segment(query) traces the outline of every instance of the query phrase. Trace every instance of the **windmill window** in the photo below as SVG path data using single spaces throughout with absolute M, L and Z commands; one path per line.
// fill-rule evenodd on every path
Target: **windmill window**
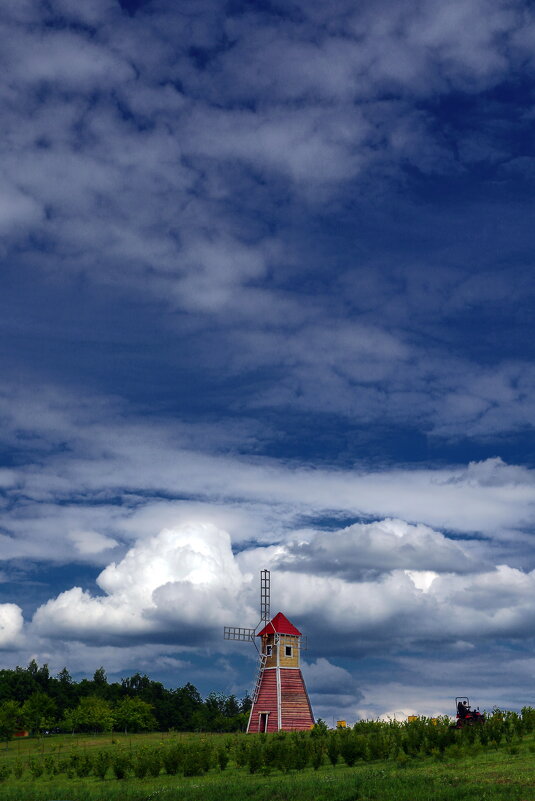
M 288 657 L 292 657 L 292 646 L 285 646 L 285 656 Z
M 273 656 L 272 655 L 272 647 L 271 645 L 267 645 L 266 648 L 266 655 L 269 657 Z

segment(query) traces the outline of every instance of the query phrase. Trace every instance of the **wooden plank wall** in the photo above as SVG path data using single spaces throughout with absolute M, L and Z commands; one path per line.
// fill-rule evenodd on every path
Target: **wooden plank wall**
M 300 669 L 281 669 L 281 691 L 282 725 L 282 730 L 299 730 L 310 729 L 314 722 L 309 700 L 302 675 Z
M 268 726 L 267 732 L 278 731 L 277 697 L 276 669 L 268 669 L 263 672 L 258 698 L 253 707 L 249 730 L 251 734 L 259 731 L 259 717 L 260 713 L 269 712 Z

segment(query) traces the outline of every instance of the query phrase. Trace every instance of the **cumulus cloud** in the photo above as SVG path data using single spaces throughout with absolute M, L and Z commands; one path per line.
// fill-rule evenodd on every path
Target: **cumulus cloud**
M 22 609 L 18 605 L 10 603 L 0 604 L 0 649 L 7 649 L 20 647 L 22 639 L 23 621 Z
M 324 535 L 324 558 L 318 558 L 316 543 L 295 573 L 291 566 L 297 555 L 293 546 L 246 548 L 233 556 L 229 534 L 210 524 L 192 523 L 169 529 L 132 547 L 120 562 L 108 564 L 96 581 L 104 595 L 96 596 L 76 586 L 41 606 L 33 616 L 32 631 L 39 636 L 77 639 L 90 643 L 125 644 L 143 639 L 194 647 L 209 642 L 216 647 L 222 625 L 254 625 L 257 621 L 257 571 L 259 565 L 274 568 L 273 605 L 286 611 L 315 636 L 314 651 L 356 655 L 381 651 L 387 641 L 390 649 L 424 641 L 449 642 L 520 637 L 535 621 L 535 606 L 532 601 L 535 575 L 503 565 L 495 568 L 471 566 L 469 574 L 462 549 L 434 531 L 388 520 L 374 526 L 352 527 L 332 534 L 330 551 L 328 535 Z M 433 551 L 434 571 L 422 569 L 426 548 Z M 378 571 L 356 569 L 361 553 L 364 564 L 372 556 Z M 350 568 L 338 569 L 337 560 L 349 562 Z M 456 572 L 451 562 L 460 564 Z M 377 535 L 372 549 L 369 542 Z
M 158 535 L 131 548 L 120 562 L 108 565 L 97 578 L 97 584 L 105 594 L 96 597 L 78 586 L 66 591 L 39 608 L 34 615 L 33 626 L 36 634 L 55 637 L 68 637 L 90 641 L 134 640 L 140 636 L 185 644 L 198 643 L 237 615 L 243 578 L 233 558 L 229 534 L 209 524 L 198 523 L 161 531 Z
M 376 575 L 396 569 L 406 568 L 416 584 L 421 583 L 424 575 L 433 574 L 434 569 L 443 572 L 468 573 L 479 569 L 479 564 L 463 549 L 462 544 L 452 540 L 426 526 L 418 525 L 414 526 L 400 520 L 387 519 L 368 524 L 357 524 L 335 531 L 322 532 L 316 531 L 299 533 L 297 542 L 292 543 L 280 558 L 281 567 L 294 571 L 301 570 L 318 574 L 336 575 L 351 580 Z

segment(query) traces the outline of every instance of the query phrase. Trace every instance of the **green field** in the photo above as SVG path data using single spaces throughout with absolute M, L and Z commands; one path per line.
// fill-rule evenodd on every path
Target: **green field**
M 282 770 L 266 763 L 265 750 L 277 746 L 278 740 L 248 735 L 212 735 L 148 734 L 127 736 L 118 734 L 93 736 L 61 735 L 11 742 L 0 754 L 0 770 L 10 774 L 0 785 L 0 801 L 150 801 L 182 800 L 187 801 L 314 801 L 366 801 L 453 801 L 459 799 L 501 799 L 509 801 L 535 801 L 535 735 L 531 733 L 482 746 L 478 739 L 456 732 L 457 741 L 429 756 L 421 750 L 408 757 L 402 750 L 396 758 L 370 760 L 370 754 L 361 755 L 350 768 L 340 756 L 333 768 L 326 751 L 322 753 L 321 764 L 316 770 L 309 764 Z M 171 748 L 183 754 L 204 753 L 209 768 L 188 777 L 184 760 L 175 775 L 168 775 L 159 760 Z M 107 759 L 126 758 L 125 778 L 117 779 L 110 763 L 102 779 L 92 773 L 80 778 L 72 766 L 83 772 L 84 759 L 90 766 L 98 753 Z M 143 758 L 161 772 L 155 777 L 136 778 L 133 771 Z M 313 739 L 307 735 L 301 738 L 280 740 L 293 749 L 312 747 Z M 222 752 L 227 754 L 228 764 L 221 766 L 217 756 Z M 261 758 L 257 765 L 253 757 L 255 749 Z

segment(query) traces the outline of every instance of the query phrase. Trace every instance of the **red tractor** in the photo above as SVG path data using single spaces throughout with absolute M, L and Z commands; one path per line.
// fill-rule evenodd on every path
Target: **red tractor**
M 476 711 L 471 709 L 469 699 L 468 697 L 456 697 L 455 701 L 456 705 L 456 722 L 451 726 L 454 728 L 463 728 L 466 726 L 477 725 L 485 723 L 485 715 L 479 712 L 479 707 Z

